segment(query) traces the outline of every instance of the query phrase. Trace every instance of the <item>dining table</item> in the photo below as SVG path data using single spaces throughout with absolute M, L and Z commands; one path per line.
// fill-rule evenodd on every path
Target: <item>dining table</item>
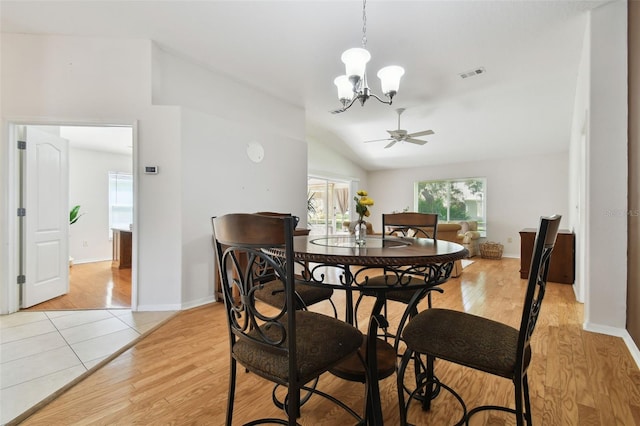
M 381 312 L 386 303 L 388 292 L 397 290 L 423 292 L 431 290 L 449 279 L 455 261 L 466 257 L 467 251 L 461 244 L 425 238 L 404 237 L 381 235 L 367 235 L 364 244 L 358 244 L 352 235 L 305 235 L 294 237 L 294 257 L 296 262 L 298 278 L 311 285 L 326 286 L 345 291 L 345 321 L 354 325 L 353 292 L 361 292 L 376 297 L 369 316 L 369 322 L 363 345 L 366 371 L 359 375 L 353 371 L 358 365 L 358 359 L 354 359 L 331 370 L 333 374 L 351 380 L 366 381 L 368 386 L 364 419 L 367 425 L 383 425 L 383 419 L 379 386 L 379 380 L 395 372 L 397 355 L 395 347 L 377 336 L 380 328 L 386 328 L 387 322 Z M 383 273 L 390 276 L 386 285 L 372 285 L 368 282 L 371 277 Z M 420 300 L 416 294 L 411 303 L 416 303 Z M 329 274 L 330 269 L 337 271 Z

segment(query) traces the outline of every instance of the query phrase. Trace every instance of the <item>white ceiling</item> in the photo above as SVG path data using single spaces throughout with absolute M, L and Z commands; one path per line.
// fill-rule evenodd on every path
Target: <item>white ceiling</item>
M 339 107 L 333 78 L 345 72 L 339 56 L 346 48 L 359 46 L 362 34 L 362 1 L 93 1 L 1 1 L 0 6 L 2 32 L 36 33 L 152 39 L 161 47 L 306 109 L 307 138 L 318 140 L 356 159 L 368 170 L 405 167 L 531 155 L 537 153 L 566 151 L 568 147 L 576 80 L 585 26 L 585 12 L 607 1 L 505 1 L 367 1 L 367 47 L 373 57 L 368 67 L 370 88 L 379 95 L 378 69 L 391 63 L 403 66 L 406 72 L 392 107 L 371 99 L 362 108 L 358 103 L 345 113 L 334 115 L 327 112 Z M 399 143 L 387 150 L 384 142 L 366 144 L 362 141 L 387 137 L 386 129 L 397 129 L 396 107 L 408 108 L 402 116 L 402 128 L 412 132 L 433 128 L 435 135 L 424 137 L 430 142 L 423 146 Z M 483 66 L 487 73 L 463 80 L 458 74 Z

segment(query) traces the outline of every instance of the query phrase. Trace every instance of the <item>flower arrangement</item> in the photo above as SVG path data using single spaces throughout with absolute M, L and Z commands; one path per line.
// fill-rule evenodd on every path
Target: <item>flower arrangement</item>
M 367 191 L 363 190 L 359 190 L 354 198 L 356 205 L 356 211 L 359 217 L 359 222 L 363 222 L 363 217 L 370 217 L 370 212 L 368 207 L 374 205 L 374 200 L 368 197 Z

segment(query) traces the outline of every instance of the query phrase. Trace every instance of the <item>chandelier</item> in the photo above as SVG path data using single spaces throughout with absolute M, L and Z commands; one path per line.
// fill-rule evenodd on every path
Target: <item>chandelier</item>
M 342 53 L 341 60 L 345 65 L 346 73 L 334 79 L 334 83 L 338 90 L 338 96 L 339 100 L 342 104 L 342 108 L 332 111 L 333 114 L 343 112 L 350 108 L 358 99 L 362 106 L 371 96 L 383 103 L 390 105 L 392 104 L 392 100 L 398 91 L 400 79 L 404 73 L 403 67 L 393 65 L 385 67 L 379 70 L 377 74 L 381 81 L 381 88 L 383 94 L 388 100 L 381 99 L 369 89 L 367 82 L 366 69 L 367 62 L 371 59 L 371 55 L 366 49 L 367 38 L 366 37 L 366 0 L 363 0 L 363 7 L 362 18 L 363 22 L 362 33 L 362 47 L 349 49 Z

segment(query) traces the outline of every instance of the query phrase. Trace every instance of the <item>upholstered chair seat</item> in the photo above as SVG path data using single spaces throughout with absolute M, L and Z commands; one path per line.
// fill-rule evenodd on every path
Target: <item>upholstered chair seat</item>
M 403 336 L 404 341 L 418 353 L 428 353 L 438 358 L 507 378 L 511 378 L 516 367 L 516 358 L 519 330 L 507 325 L 488 319 L 462 312 L 442 309 L 433 308 L 424 311 L 408 323 L 404 329 Z M 524 359 L 524 369 L 528 367 L 531 357 L 530 347 L 527 347 Z M 453 328 L 457 333 L 450 333 Z
M 296 305 L 296 309 L 305 309 L 317 303 L 327 300 L 333 309 L 334 317 L 338 316 L 336 307 L 332 300 L 333 292 L 332 288 L 320 288 L 316 286 L 312 286 L 302 282 L 296 281 L 295 287 Z M 276 280 L 263 285 L 264 287 L 256 292 L 256 298 L 270 305 L 278 308 L 284 306 L 286 295 L 284 291 L 284 287 L 280 281 Z M 262 216 L 279 217 L 279 218 L 288 217 L 294 218 L 294 224 L 297 228 L 300 218 L 289 213 L 263 211 L 255 213 Z
M 333 292 L 332 288 L 309 285 L 305 283 L 296 282 L 295 286 L 296 302 L 297 309 L 305 309 L 310 306 L 319 302 L 331 299 Z M 286 295 L 282 282 L 278 280 L 267 283 L 260 289 L 255 292 L 256 298 L 272 306 L 279 307 L 284 307 Z
M 437 214 L 410 212 L 382 214 L 382 227 L 385 237 L 405 237 L 426 238 L 437 240 L 438 236 L 438 218 Z M 417 305 L 420 300 L 428 295 L 428 306 L 431 307 L 431 300 L 430 293 L 433 289 L 420 288 L 422 289 L 390 290 L 386 293 L 386 300 L 403 303 L 407 306 L 394 334 L 385 329 L 384 336 L 394 339 L 394 346 L 397 350 L 400 340 L 400 333 L 407 319 L 418 314 Z M 402 270 L 403 271 L 385 269 L 384 274 L 367 278 L 367 286 L 391 286 L 398 285 L 398 281 L 401 280 L 400 285 L 418 285 L 425 282 L 422 272 L 418 271 Z M 356 303 L 356 312 L 360 303 L 365 292 L 361 294 Z
M 456 424 L 470 424 L 470 418 L 481 411 L 496 410 L 515 414 L 515 424 L 519 426 L 532 425 L 532 409 L 529 396 L 528 369 L 532 359 L 531 338 L 541 310 L 541 305 L 545 294 L 550 257 L 555 244 L 561 216 L 541 217 L 532 256 L 530 271 L 520 318 L 519 328 L 466 312 L 449 309 L 430 308 L 411 318 L 402 331 L 402 338 L 406 347 L 397 371 L 398 405 L 400 409 L 400 426 L 409 425 L 407 417 L 412 400 L 421 400 L 423 410 L 429 410 L 433 399 L 438 397 L 445 389 L 461 403 L 462 417 Z M 435 363 L 438 359 L 511 380 L 514 386 L 514 406 L 481 405 L 468 410 L 462 395 L 447 385 L 435 373 Z M 415 388 L 410 390 L 404 379 L 405 373 L 411 360 L 414 367 Z M 405 401 L 405 392 L 408 397 Z
M 364 337 L 361 332 L 343 321 L 324 315 L 307 311 L 296 311 L 296 349 L 297 353 L 298 379 L 301 383 L 307 383 L 327 370 L 327 366 L 332 366 L 359 349 Z M 249 370 L 261 376 L 277 382 L 289 382 L 289 359 L 286 354 L 275 353 L 270 348 L 249 343 L 241 339 L 233 348 L 233 353 L 236 360 Z M 273 327 L 262 325 L 259 330 L 267 337 L 274 339 L 279 338 L 279 331 Z M 281 319 L 286 332 L 287 330 L 287 315 Z M 257 338 L 258 330 L 254 330 L 247 334 Z M 327 344 L 332 342 L 338 342 L 338 344 Z
M 332 317 L 308 311 L 299 290 L 312 301 L 327 296 L 309 285 L 300 285 L 296 277 L 294 250 L 295 219 L 289 214 L 249 214 L 237 213 L 212 218 L 215 264 L 221 279 L 229 338 L 229 386 L 225 425 L 232 426 L 235 400 L 238 365 L 274 384 L 271 399 L 275 406 L 283 411 L 280 417 L 270 416 L 245 422 L 246 425 L 273 424 L 295 426 L 301 414 L 301 408 L 313 396 L 321 397 L 346 411 L 360 425 L 366 421 L 345 402 L 317 388 L 320 376 L 339 364 L 355 357 L 362 368 L 366 368 L 365 359 L 358 354 L 365 337 L 356 327 Z M 365 378 L 365 395 L 361 398 L 366 399 L 371 384 Z M 263 303 L 258 299 L 259 292 L 272 303 Z M 246 393 L 250 400 L 256 397 Z

